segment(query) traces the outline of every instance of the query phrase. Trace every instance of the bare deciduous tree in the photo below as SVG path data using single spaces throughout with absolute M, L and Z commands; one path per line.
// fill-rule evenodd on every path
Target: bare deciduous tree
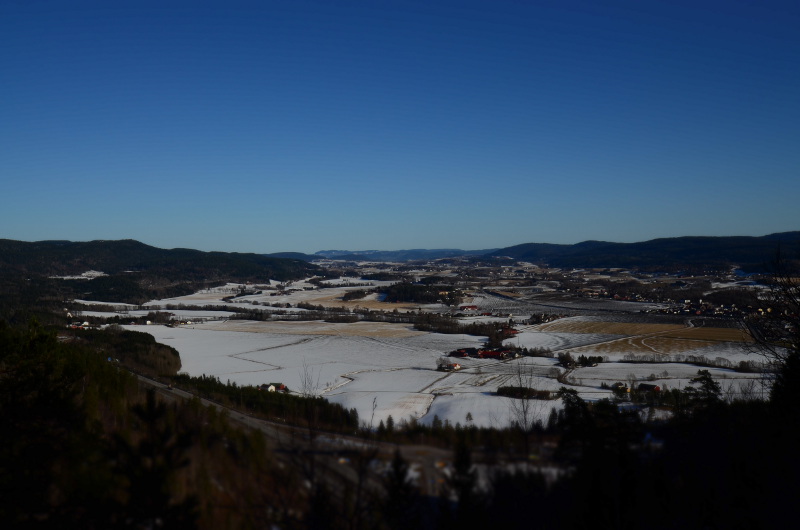
M 787 259 L 779 254 L 774 262 L 770 288 L 762 297 L 763 307 L 743 321 L 748 333 L 756 345 L 758 353 L 764 356 L 771 368 L 771 372 L 774 377 L 770 397 L 774 405 L 786 410 L 798 410 L 796 406 L 797 400 L 800 395 L 800 261 Z
M 317 397 L 320 386 L 319 382 L 320 378 L 320 374 L 319 372 L 315 374 L 313 369 L 304 358 L 301 372 L 300 373 L 300 389 L 302 397 Z
M 511 418 L 514 427 L 518 429 L 522 437 L 525 455 L 529 455 L 530 445 L 530 436 L 534 431 L 537 425 L 541 423 L 541 416 L 545 405 L 544 401 L 532 397 L 533 393 L 523 392 L 521 398 L 510 398 L 509 403 Z M 525 389 L 535 389 L 540 380 L 536 374 L 533 366 L 518 362 L 514 376 L 515 386 Z

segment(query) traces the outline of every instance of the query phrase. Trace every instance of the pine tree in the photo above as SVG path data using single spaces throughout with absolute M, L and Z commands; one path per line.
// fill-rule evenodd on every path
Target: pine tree
M 699 386 L 695 387 L 687 387 L 685 392 L 693 400 L 696 405 L 703 407 L 708 407 L 720 402 L 721 388 L 719 383 L 713 380 L 712 376 L 708 370 L 699 370 L 696 377 L 690 379 L 690 384 Z
M 384 480 L 386 495 L 382 504 L 382 512 L 384 520 L 390 529 L 400 529 L 405 530 L 419 527 L 421 518 L 421 507 L 419 503 L 419 493 L 409 475 L 409 465 L 397 448 L 392 460 L 389 471 Z

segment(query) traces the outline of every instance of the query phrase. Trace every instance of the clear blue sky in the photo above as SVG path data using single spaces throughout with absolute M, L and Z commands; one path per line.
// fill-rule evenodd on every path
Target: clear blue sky
M 626 242 L 685 235 L 758 235 L 800 229 L 800 1 L 682 1 L 385 1 L 188 2 L 5 0 L 0 9 L 0 239 L 134 239 L 159 247 L 252 252 L 427 248 L 483 249 L 529 242 L 574 243 L 590 239 Z

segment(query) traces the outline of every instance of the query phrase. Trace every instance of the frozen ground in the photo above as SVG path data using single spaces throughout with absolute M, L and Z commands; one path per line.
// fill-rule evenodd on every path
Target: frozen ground
M 365 308 L 390 310 L 395 309 L 406 311 L 419 308 L 419 304 L 390 304 L 382 302 L 375 296 L 345 302 L 341 299 L 348 291 L 366 289 L 363 284 L 368 283 L 373 287 L 391 284 L 392 282 L 371 281 L 367 282 L 353 278 L 343 278 L 338 280 L 329 280 L 324 283 L 330 286 L 322 289 L 306 281 L 291 282 L 287 284 L 279 284 L 273 281 L 260 284 L 245 285 L 236 283 L 230 283 L 223 286 L 207 289 L 189 295 L 166 299 L 156 300 L 146 303 L 147 307 L 158 306 L 163 307 L 167 305 L 202 306 L 208 304 L 245 304 L 251 309 L 262 309 L 269 310 L 279 305 L 287 311 L 298 310 L 296 306 L 301 303 L 331 307 Z M 238 296 L 242 288 L 261 293 Z M 234 296 L 229 302 L 223 299 Z M 357 283 L 362 285 L 347 285 Z M 292 308 L 287 308 L 287 303 Z
M 162 312 L 169 313 L 182 320 L 217 320 L 230 318 L 237 313 L 227 311 L 174 309 L 172 310 L 162 310 Z M 89 311 L 82 311 L 80 315 L 107 318 L 116 317 L 114 316 L 136 318 L 141 317 L 145 317 L 153 310 L 121 310 L 111 312 Z
M 537 313 L 562 314 L 580 314 L 595 311 L 620 311 L 637 312 L 666 307 L 666 304 L 632 302 L 607 299 L 598 299 L 570 297 L 560 294 L 546 297 L 538 296 L 523 296 L 511 298 L 487 294 L 476 294 L 473 299 L 473 304 L 479 305 L 482 311 L 487 311 L 512 314 L 516 317 L 527 317 L 533 312 Z M 497 291 L 504 291 L 501 286 Z
M 132 310 L 137 308 L 138 306 L 131 304 L 119 303 L 113 302 L 91 301 L 77 299 L 73 301 L 78 304 L 105 306 L 109 307 L 109 311 L 119 311 Z
M 414 418 L 428 424 L 436 417 L 454 424 L 505 427 L 513 420 L 512 400 L 494 395 L 499 386 L 522 385 L 555 392 L 564 385 L 555 379 L 563 370 L 552 357 L 523 358 L 504 362 L 486 359 L 457 359 L 464 369 L 452 373 L 436 372 L 436 360 L 457 348 L 483 346 L 484 337 L 422 333 L 408 325 L 368 322 L 341 324 L 320 322 L 263 322 L 225 319 L 228 312 L 168 310 L 183 319 L 221 318 L 221 320 L 171 328 L 160 326 L 128 326 L 134 330 L 147 332 L 180 352 L 184 372 L 197 376 L 204 374 L 242 385 L 282 382 L 295 392 L 314 392 L 348 408 L 356 408 L 362 421 L 376 425 L 390 415 L 396 420 Z M 548 349 L 553 353 L 594 354 L 607 356 L 611 361 L 592 368 L 578 368 L 567 375 L 566 386 L 576 389 L 584 399 L 593 400 L 612 395 L 600 385 L 635 379 L 639 382 L 651 380 L 667 388 L 685 388 L 701 367 L 681 363 L 639 364 L 617 362 L 629 353 L 653 352 L 669 346 L 682 355 L 702 355 L 709 359 L 724 358 L 733 362 L 759 360 L 741 343 L 671 337 L 686 328 L 680 321 L 664 324 L 642 322 L 628 315 L 573 316 L 537 326 L 518 326 L 520 333 L 505 344 Z M 360 286 L 342 286 L 311 290 L 311 284 L 297 282 L 282 288 L 295 291 L 275 296 L 277 284 L 264 285 L 263 293 L 239 298 L 233 303 L 291 304 L 293 310 L 301 302 L 331 306 L 373 304 L 383 309 L 411 309 L 412 305 L 388 304 L 373 299 L 342 303 L 341 295 Z M 151 302 L 146 306 L 224 304 L 223 298 L 240 291 L 241 285 L 233 284 L 188 296 Z M 726 392 L 743 394 L 761 388 L 759 376 L 718 368 L 709 369 Z M 482 310 L 520 309 L 517 303 L 493 296 L 476 296 L 473 302 Z M 535 416 L 545 422 L 552 408 L 561 406 L 557 400 L 535 402 Z M 137 307 L 110 307 L 133 315 L 142 313 Z M 466 320 L 499 320 L 492 317 L 472 317 Z M 343 280 L 338 285 L 356 282 L 356 278 Z M 513 318 L 528 318 L 523 312 Z
M 530 348 L 543 348 L 550 349 L 553 353 L 571 348 L 605 342 L 621 338 L 622 335 L 601 334 L 593 333 L 567 333 L 532 331 L 521 331 L 515 338 L 504 341 L 507 344 Z
M 739 395 L 749 392 L 761 392 L 766 390 L 762 374 L 748 373 L 739 373 L 729 369 L 711 367 L 703 368 L 692 365 L 680 363 L 664 363 L 642 364 L 612 362 L 600 364 L 596 367 L 575 369 L 570 375 L 570 381 L 582 386 L 599 386 L 603 382 L 607 383 L 616 377 L 618 382 L 625 382 L 634 380 L 638 383 L 647 383 L 656 384 L 667 390 L 675 388 L 684 389 L 690 386 L 690 380 L 697 375 L 697 371 L 701 369 L 708 370 L 712 376 L 721 386 L 724 392 Z
M 443 421 L 465 423 L 466 413 L 470 412 L 475 425 L 492 426 L 508 420 L 508 400 L 493 395 L 499 386 L 513 384 L 519 367 L 523 367 L 539 388 L 556 390 L 561 385 L 549 377 L 556 361 L 549 358 L 524 359 L 506 362 L 468 358 L 460 360 L 465 370 L 452 373 L 436 372 L 436 360 L 452 349 L 481 346 L 481 337 L 410 332 L 406 327 L 392 324 L 372 323 L 359 334 L 337 332 L 333 325 L 319 322 L 299 323 L 229 321 L 237 331 L 225 331 L 226 323 L 208 324 L 170 328 L 163 326 L 127 326 L 130 330 L 150 332 L 159 342 L 175 347 L 181 355 L 183 371 L 196 376 L 203 374 L 244 385 L 254 385 L 271 382 L 283 382 L 293 391 L 311 390 L 348 408 L 356 407 L 362 420 L 377 423 L 391 415 L 396 421 L 412 417 L 429 423 L 436 414 Z M 311 376 L 312 388 L 302 388 L 306 373 Z M 542 412 L 545 421 L 553 401 Z M 587 397 L 597 397 L 591 388 Z
M 361 420 L 375 424 L 391 415 L 396 421 L 412 417 L 428 424 L 436 416 L 443 421 L 465 424 L 467 412 L 477 426 L 501 426 L 509 424 L 513 416 L 510 400 L 494 395 L 498 387 L 523 384 L 542 390 L 556 391 L 563 385 L 554 378 L 562 369 L 556 366 L 556 359 L 544 357 L 525 358 L 503 362 L 486 359 L 457 359 L 464 369 L 451 373 L 436 372 L 436 359 L 455 348 L 481 346 L 482 338 L 465 335 L 446 335 L 416 332 L 403 325 L 366 322 L 364 326 L 318 322 L 275 322 L 229 321 L 172 328 L 161 326 L 132 326 L 128 328 L 150 333 L 160 342 L 174 347 L 180 352 L 184 371 L 192 375 L 212 375 L 242 385 L 282 382 L 295 392 L 312 391 L 348 408 L 357 408 Z M 610 392 L 600 386 L 634 378 L 639 382 L 652 381 L 667 388 L 685 388 L 700 367 L 679 363 L 642 364 L 611 362 L 590 368 L 578 368 L 570 373 L 567 386 L 576 389 L 584 399 L 592 400 L 611 396 Z M 708 368 L 729 392 L 753 391 L 760 378 L 759 374 L 741 374 L 728 369 Z M 557 401 L 536 402 L 536 416 L 544 422 Z M 745 354 L 733 345 L 714 349 L 718 357 L 729 353 L 734 358 Z M 537 333 L 554 344 L 564 344 L 561 333 L 550 339 L 546 333 Z M 311 376 L 311 388 L 302 388 L 306 373 Z

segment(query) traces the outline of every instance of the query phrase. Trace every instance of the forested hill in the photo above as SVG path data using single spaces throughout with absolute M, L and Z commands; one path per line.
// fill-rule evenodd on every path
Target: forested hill
M 320 271 L 317 267 L 301 260 L 274 258 L 251 253 L 206 252 L 189 249 L 160 249 L 132 240 L 79 242 L 56 241 L 25 242 L 0 239 L 0 296 L 21 295 L 36 289 L 63 298 L 74 297 L 105 301 L 140 303 L 152 298 L 184 294 L 205 286 L 228 281 L 237 282 L 265 282 L 270 279 L 282 281 L 307 277 Z M 93 270 L 108 275 L 90 280 L 60 280 L 53 277 L 75 276 Z
M 493 249 L 479 250 L 444 249 L 410 249 L 406 250 L 382 251 L 376 250 L 354 251 L 326 250 L 324 251 L 318 251 L 315 255 L 316 260 L 325 258 L 348 261 L 381 261 L 398 262 L 420 260 L 430 260 L 466 256 L 477 256 L 486 254 L 492 252 Z
M 505 248 L 489 253 L 488 256 L 506 256 L 514 259 L 558 267 L 580 267 L 599 268 L 614 267 L 637 268 L 648 270 L 666 270 L 680 268 L 721 268 L 735 265 L 747 271 L 763 271 L 774 258 L 779 249 L 791 257 L 797 256 L 800 250 L 800 231 L 773 234 L 760 237 L 737 236 L 733 237 L 688 237 L 666 238 L 634 243 L 618 243 L 598 241 L 588 241 L 572 245 L 533 243 L 523 244 Z
M 311 255 L 303 253 L 297 252 L 276 252 L 278 253 L 264 254 L 264 256 L 272 258 L 279 258 L 299 260 L 309 262 L 311 262 L 320 258 L 319 256 Z

